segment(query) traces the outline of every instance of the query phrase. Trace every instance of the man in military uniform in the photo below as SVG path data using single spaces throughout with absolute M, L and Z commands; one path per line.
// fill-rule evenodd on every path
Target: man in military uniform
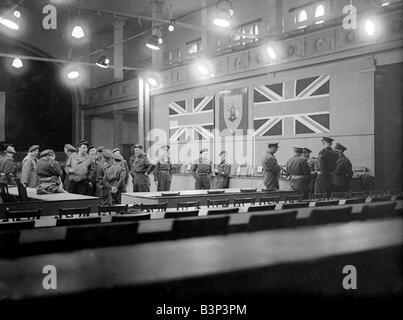
M 207 158 L 208 154 L 208 150 L 207 148 L 203 148 L 200 152 L 200 156 L 198 160 L 192 165 L 191 170 L 195 179 L 195 189 L 197 190 L 210 189 L 210 183 L 212 171 L 212 162 Z
M 172 177 L 172 166 L 168 151 L 170 149 L 169 145 L 165 145 L 160 148 L 163 152 L 162 154 L 157 161 L 154 173 L 154 178 L 156 182 L 157 180 L 157 191 L 169 191 L 170 189 Z
M 335 170 L 337 161 L 339 156 L 337 152 L 332 149 L 332 143 L 334 139 L 327 137 L 323 137 L 322 141 L 324 148 L 319 152 L 318 159 L 318 176 L 316 180 L 315 189 L 315 193 L 326 193 L 329 197 L 331 193 L 333 188 L 332 186 L 333 172 Z
M 344 151 L 348 149 L 339 143 L 336 143 L 335 148 L 334 146 L 335 151 L 340 155 L 337 161 L 335 171 L 334 169 L 333 183 L 335 191 L 340 192 L 347 192 L 348 188 L 353 175 L 352 166 L 350 160 L 344 155 Z
M 65 167 L 65 171 L 69 174 L 69 192 L 77 194 L 86 195 L 90 195 L 89 189 L 91 190 L 93 179 L 95 172 L 95 164 L 91 157 L 87 154 L 88 147 L 89 145 L 87 141 L 81 141 L 79 144 L 79 150 L 78 154 L 73 153 L 68 160 Z
M 219 155 L 221 157 L 221 161 L 218 165 L 216 169 L 214 169 L 215 174 L 217 175 L 216 188 L 219 189 L 224 189 L 229 187 L 229 177 L 231 170 L 231 165 L 230 163 L 226 161 L 226 155 L 227 155 L 226 151 L 221 151 Z
M 28 153 L 22 162 L 21 178 L 20 179 L 21 183 L 26 187 L 29 187 L 34 188 L 38 185 L 36 169 L 37 169 L 37 159 L 39 151 L 39 145 L 34 145 L 29 148 Z
M 13 159 L 16 152 L 13 146 L 8 146 L 6 150 L 5 156 L 0 160 L 0 183 L 2 183 L 6 184 L 11 183 L 13 179 L 15 176 L 15 165 Z
M 317 158 L 313 157 L 309 157 L 312 152 L 309 148 L 304 147 L 302 150 L 302 157 L 306 159 L 308 164 L 311 176 L 310 175 L 309 189 L 309 193 L 314 193 L 315 189 L 315 184 L 317 176 L 318 167 L 318 163 Z
M 104 147 L 102 146 L 98 146 L 96 151 L 95 164 L 95 172 L 94 176 L 95 180 L 95 186 L 93 196 L 102 198 L 103 194 L 103 181 L 105 170 L 105 165 L 106 167 L 104 156 L 103 158 L 103 153 Z
M 279 189 L 279 180 L 281 171 L 281 167 L 278 165 L 276 157 L 274 155 L 278 149 L 278 143 L 268 143 L 268 150 L 262 162 L 263 174 L 264 179 L 263 182 L 267 189 Z
M 124 165 L 121 164 L 123 157 L 118 153 L 114 153 L 116 154 L 112 154 L 113 161 L 108 161 L 108 166 L 105 171 L 104 180 L 104 184 L 105 190 L 108 195 L 109 205 L 115 205 L 121 203 L 121 195 L 124 185 L 127 173 Z
M 309 192 L 310 172 L 307 160 L 302 157 L 302 148 L 298 147 L 294 147 L 294 153 L 295 153 L 293 157 L 287 161 L 286 166 L 286 171 L 289 178 L 290 186 L 293 190 L 297 191 L 301 194 L 307 199 Z
M 61 167 L 62 171 L 62 175 L 61 177 L 63 185 L 63 189 L 68 192 L 69 192 L 69 176 L 66 171 L 65 168 L 66 164 L 68 160 L 72 154 L 77 152 L 77 149 L 73 146 L 70 144 L 65 144 L 64 148 L 64 152 L 66 156 L 64 164 Z
M 126 160 L 125 160 L 122 155 L 122 161 L 119 161 L 119 163 L 123 166 L 126 173 L 125 178 L 124 185 L 122 189 L 122 192 L 126 192 L 126 188 L 129 178 L 129 167 Z M 118 154 L 121 155 L 119 147 L 112 150 L 113 155 L 114 154 Z
M 61 181 L 61 177 L 62 171 L 59 164 L 55 159 L 55 153 L 52 149 L 48 149 L 40 152 L 40 158 L 37 165 L 37 171 L 38 181 L 37 192 L 38 194 L 45 193 L 53 193 L 64 192 L 60 189 Z
M 133 192 L 150 192 L 150 181 L 149 174 L 154 170 L 155 166 L 151 161 L 145 152 L 143 152 L 143 147 L 138 144 L 134 146 L 134 155 L 131 166 L 130 173 L 133 179 Z
M 109 197 L 110 190 L 105 185 L 105 180 L 104 182 L 105 175 L 107 168 L 113 164 L 113 155 L 111 150 L 106 148 L 102 148 L 102 157 L 98 161 L 96 165 L 96 196 L 101 198 L 100 205 L 110 205 L 110 195 Z

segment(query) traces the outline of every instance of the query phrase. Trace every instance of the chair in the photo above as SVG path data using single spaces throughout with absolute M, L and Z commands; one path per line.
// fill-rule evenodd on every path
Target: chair
M 199 212 L 199 210 L 190 210 L 188 211 L 171 211 L 165 212 L 165 214 L 164 218 L 181 218 L 190 217 L 194 217 L 198 216 Z
M 249 206 L 247 212 L 255 212 L 266 211 L 270 211 L 275 210 L 276 205 L 274 204 L 270 205 L 263 205 Z
M 25 229 L 30 229 L 35 227 L 35 221 L 33 220 L 23 220 L 25 221 L 20 221 L 4 222 L 0 222 L 0 231 L 16 230 Z
M 350 192 L 331 192 L 331 198 L 334 199 L 346 199 L 350 198 Z
M 59 208 L 59 218 L 62 218 L 64 214 L 67 217 L 72 217 L 75 215 L 79 215 L 79 217 L 84 216 L 89 216 L 91 210 L 91 206 L 87 206 L 89 207 L 68 208 Z
M 288 212 L 279 213 L 273 214 L 266 214 L 252 215 L 249 220 L 247 228 L 249 232 L 264 230 L 274 229 L 281 228 L 290 228 L 295 226 L 296 224 L 297 211 L 290 211 Z
M 225 190 L 207 190 L 207 194 L 221 194 L 225 193 Z
M 143 220 L 150 220 L 151 216 L 149 213 L 140 213 L 136 214 L 130 214 L 116 215 L 112 216 L 111 222 L 133 222 Z
M 382 196 L 378 196 L 372 197 L 370 202 L 381 202 L 390 201 L 392 197 L 391 195 L 384 195 Z
M 73 218 L 58 218 L 56 221 L 56 226 L 72 226 L 81 225 L 92 224 L 96 224 L 101 222 L 101 217 L 97 216 L 98 217 L 94 217 L 84 216 L 85 217 Z
M 0 183 L 0 196 L 3 200 L 4 203 L 11 202 L 13 201 L 13 199 L 11 195 L 9 194 L 8 185 L 5 183 Z
M 339 200 L 325 200 L 323 201 L 319 201 L 315 202 L 315 207 L 319 207 L 330 206 L 338 205 L 339 204 Z
M 367 198 L 367 195 L 365 191 L 356 191 L 358 192 L 351 191 L 350 193 L 350 197 L 353 198 L 365 198 L 363 197 Z
M 385 218 L 392 217 L 397 215 L 396 206 L 396 202 L 390 202 L 392 203 L 373 205 L 364 205 L 361 212 L 359 216 L 361 220 L 370 219 Z
M 179 196 L 180 194 L 180 192 L 162 192 L 161 195 L 162 196 L 166 197 L 169 196 Z
M 20 221 L 20 219 L 24 219 L 31 220 L 40 219 L 42 210 L 39 208 L 32 210 L 11 210 L 7 209 L 5 212 L 5 218 L 7 221 L 12 218 L 12 221 Z
M 112 212 L 117 213 L 127 213 L 128 209 L 128 205 L 126 204 L 124 205 L 119 205 L 107 206 L 103 206 L 99 205 L 98 208 L 98 214 L 99 216 L 103 214 L 101 213 L 107 213 L 111 216 Z
M 245 204 L 249 204 L 254 205 L 256 201 L 256 198 L 254 197 L 252 198 L 234 198 L 233 203 L 234 201 L 234 206 L 244 206 Z
M 284 203 L 281 208 L 282 210 L 286 209 L 290 209 L 305 208 L 309 207 L 309 202 L 292 202 L 290 203 Z
M 227 214 L 231 214 L 238 213 L 239 211 L 239 207 L 234 207 L 236 208 L 227 208 L 211 209 L 207 211 L 207 215 L 212 215 Z
M 18 201 L 21 202 L 25 202 L 29 201 L 29 199 L 27 193 L 26 187 L 20 182 L 20 179 L 16 179 L 17 184 L 18 196 Z
M 221 217 L 202 217 L 174 219 L 171 234 L 171 238 L 176 239 L 191 237 L 197 237 L 215 235 L 223 235 L 227 234 L 228 230 L 229 216 L 225 216 Z
M 309 194 L 309 200 L 326 200 L 328 198 L 326 193 L 316 193 L 312 194 Z
M 369 194 L 370 198 L 371 197 L 383 196 L 390 195 L 389 191 L 381 190 L 371 190 Z
M 309 218 L 310 223 L 315 225 L 320 224 L 347 222 L 351 220 L 352 218 L 352 207 L 340 207 L 342 208 L 326 209 L 316 209 L 312 210 L 312 211 Z
M 224 207 L 228 207 L 230 202 L 230 199 L 217 199 L 213 200 L 211 199 L 207 199 L 207 207 L 209 208 L 211 207 L 209 206 L 218 208 L 219 206 Z
M 288 202 L 299 202 L 303 199 L 303 195 L 285 195 L 285 201 Z
M 255 188 L 241 188 L 240 191 L 242 193 L 252 193 L 257 191 L 257 189 Z
M 398 196 L 402 195 L 402 189 L 400 188 L 392 188 L 389 192 L 390 195 L 394 196 Z
M 166 201 L 165 203 L 149 204 L 145 204 L 141 203 L 140 206 L 141 211 L 154 212 L 155 209 L 158 212 L 165 211 L 167 208 L 168 203 Z
M 200 209 L 200 201 L 193 201 L 189 202 L 178 202 L 177 205 L 177 210 L 181 209 L 185 209 L 187 210 L 192 207 L 194 207 L 196 209 Z
M 84 226 L 68 227 L 66 233 L 66 240 L 67 246 L 71 249 L 75 249 L 95 247 L 113 246 L 129 244 L 135 243 L 138 229 L 138 223 L 110 223 L 106 224 Z
M 366 198 L 364 197 L 360 198 L 355 198 L 351 199 L 351 198 L 346 200 L 345 203 L 346 205 L 351 204 L 357 204 L 364 203 L 366 202 Z
M 280 196 L 275 196 L 271 197 L 260 197 L 259 202 L 259 204 L 267 204 L 278 203 L 280 200 Z

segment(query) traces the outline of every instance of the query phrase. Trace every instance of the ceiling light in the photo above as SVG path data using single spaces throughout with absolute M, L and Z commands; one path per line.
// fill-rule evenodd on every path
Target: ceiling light
M 160 45 L 159 40 L 160 38 L 158 36 L 154 35 L 152 35 L 148 40 L 146 44 L 147 47 L 153 50 L 160 50 Z
M 96 65 L 102 68 L 108 68 L 110 62 L 110 58 L 106 55 L 101 55 L 97 60 Z
M 73 29 L 72 33 L 72 37 L 79 39 L 84 37 L 85 35 L 82 27 L 78 25 L 76 25 Z
M 233 11 L 232 4 L 230 0 L 222 0 L 218 2 L 217 1 L 216 9 L 213 22 L 216 25 L 220 27 L 229 27 L 230 25 L 230 19 L 234 12 Z
M 18 24 L 11 20 L 7 18 L 0 17 L 0 24 L 1 24 L 6 27 L 12 30 L 19 30 L 19 28 Z
M 267 48 L 267 52 L 270 58 L 272 59 L 276 59 L 276 53 L 273 47 L 272 46 L 268 46 Z
M 17 69 L 22 68 L 23 66 L 22 60 L 19 58 L 14 58 L 12 62 L 12 67 L 16 68 Z
M 21 12 L 19 10 L 15 10 L 13 13 L 13 14 L 16 18 L 20 18 L 21 16 Z
M 168 31 L 171 32 L 173 32 L 175 28 L 174 26 L 175 24 L 175 20 L 173 19 L 172 18 L 168 27 Z
M 373 36 L 375 33 L 375 25 L 373 21 L 371 20 L 366 20 L 365 23 L 365 29 L 366 33 L 370 36 Z
M 67 78 L 71 80 L 75 80 L 75 79 L 79 78 L 80 74 L 77 70 L 73 70 L 71 71 L 67 74 Z
M 147 81 L 152 87 L 156 87 L 157 85 L 157 80 L 155 78 L 151 77 L 150 78 L 149 77 Z
M 207 67 L 203 64 L 199 64 L 198 66 L 197 64 L 197 69 L 200 74 L 204 76 L 207 76 L 209 72 Z

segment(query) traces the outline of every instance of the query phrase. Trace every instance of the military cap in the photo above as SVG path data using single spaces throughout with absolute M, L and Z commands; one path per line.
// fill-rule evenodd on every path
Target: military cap
M 102 152 L 104 148 L 104 146 L 98 146 L 97 148 L 97 152 Z
M 41 158 L 47 156 L 55 155 L 55 152 L 54 151 L 50 149 L 47 149 L 43 151 L 40 154 L 40 156 Z
M 89 145 L 88 141 L 84 140 L 83 140 L 81 141 L 80 141 L 78 145 L 79 147 L 83 145 L 87 145 L 85 146 L 89 147 Z
M 88 150 L 95 149 L 96 149 L 96 147 L 92 145 L 88 147 Z
M 120 149 L 118 148 L 114 148 L 112 151 L 113 154 L 119 151 L 120 153 Z
M 114 153 L 113 155 L 113 159 L 115 160 L 122 161 L 123 159 L 123 157 L 119 154 L 118 153 Z
M 6 153 L 11 153 L 15 154 L 16 152 L 14 148 L 15 147 L 9 146 L 8 146 L 6 150 Z
M 169 145 L 165 145 L 161 146 L 161 149 L 165 151 L 167 151 L 171 148 L 170 147 Z
M 73 146 L 70 144 L 65 144 L 64 148 L 68 149 L 66 150 L 72 152 L 74 152 L 78 150 Z
M 200 150 L 200 154 L 206 152 L 208 152 L 208 149 L 206 148 L 204 148 Z
M 135 144 L 133 147 L 133 149 L 143 149 L 143 146 L 139 144 Z
M 296 146 L 293 147 L 293 148 L 296 153 L 302 153 L 303 149 L 303 148 Z
M 302 152 L 304 152 L 311 153 L 312 151 L 308 148 L 304 147 L 302 150 Z
M 277 142 L 273 143 L 275 142 L 271 143 L 268 143 L 268 147 L 270 148 L 271 147 L 278 147 L 279 143 Z
M 102 155 L 104 155 L 102 156 L 108 159 L 111 159 L 113 156 L 112 151 L 109 149 L 103 149 Z
M 334 147 L 334 149 L 343 151 L 347 150 L 347 148 L 339 143 L 336 143 Z
M 219 156 L 226 155 L 227 155 L 227 152 L 224 150 L 220 152 Z
M 325 142 L 331 143 L 335 140 L 334 139 L 330 137 L 322 137 L 322 141 L 327 141 Z
M 28 152 L 33 152 L 39 149 L 39 145 L 33 145 L 29 148 Z

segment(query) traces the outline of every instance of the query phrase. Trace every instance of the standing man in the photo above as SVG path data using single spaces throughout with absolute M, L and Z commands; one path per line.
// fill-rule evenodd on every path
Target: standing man
M 170 147 L 169 145 L 165 145 L 161 147 L 162 153 L 157 162 L 156 165 L 154 172 L 154 178 L 157 182 L 157 191 L 169 191 L 170 189 L 172 177 L 172 166 L 171 161 L 169 155 L 169 151 Z
M 313 157 L 309 157 L 312 152 L 310 149 L 306 147 L 302 149 L 302 157 L 306 159 L 307 160 L 311 176 L 310 175 L 309 189 L 309 193 L 313 194 L 315 191 L 315 183 L 317 176 L 318 167 L 318 163 L 317 158 Z
M 279 180 L 281 171 L 281 167 L 278 165 L 276 157 L 274 155 L 278 149 L 278 143 L 268 143 L 268 150 L 262 162 L 263 172 L 264 181 L 263 182 L 267 189 L 279 189 Z
M 78 148 L 78 154 L 75 153 L 71 155 L 66 164 L 65 169 L 66 172 L 69 176 L 69 192 L 77 194 L 85 195 L 89 195 L 89 191 L 92 186 L 93 177 L 95 173 L 95 166 L 94 162 L 88 154 L 87 151 L 89 145 L 87 141 L 80 141 Z
M 322 143 L 324 147 L 319 153 L 318 158 L 318 176 L 316 180 L 315 187 L 315 193 L 327 193 L 328 196 L 330 196 L 332 189 L 333 171 L 335 170 L 337 161 L 339 156 L 339 154 L 335 151 L 332 148 L 333 139 L 329 137 L 322 137 Z
M 105 179 L 105 175 L 106 171 L 109 167 L 113 165 L 113 155 L 111 149 L 102 148 L 102 159 L 98 163 L 96 171 L 97 171 L 97 181 L 96 196 L 101 198 L 100 205 L 110 205 L 110 198 L 109 194 L 111 190 L 106 180 Z
M 70 144 L 65 144 L 64 148 L 64 152 L 66 156 L 64 164 L 61 167 L 62 171 L 62 175 L 61 177 L 63 185 L 63 189 L 68 192 L 69 192 L 69 176 L 66 172 L 65 167 L 68 160 L 72 154 L 77 152 L 77 149 L 73 146 Z
M 105 171 L 104 180 L 104 184 L 105 190 L 108 196 L 109 205 L 115 205 L 121 203 L 121 195 L 124 185 L 126 177 L 126 173 L 125 166 L 121 164 L 123 157 L 118 153 L 112 154 L 113 162 L 109 161 L 108 166 Z
M 29 148 L 27 156 L 23 159 L 22 164 L 21 178 L 20 180 L 22 184 L 26 187 L 34 188 L 36 187 L 38 183 L 36 169 L 37 171 L 37 159 L 39 151 L 39 145 L 34 145 Z
M 221 157 L 221 161 L 220 163 L 214 171 L 217 175 L 216 188 L 219 189 L 224 189 L 229 187 L 229 177 L 231 170 L 231 165 L 230 163 L 226 161 L 226 158 L 227 152 L 223 150 L 223 151 L 220 152 L 219 156 Z
M 88 154 L 93 162 L 94 164 L 94 170 L 96 170 L 95 165 L 96 167 L 97 154 L 97 150 L 95 146 L 91 145 L 88 149 Z M 91 181 L 91 187 L 89 187 L 88 191 L 88 195 L 92 196 L 95 194 L 96 190 L 96 175 L 94 172 L 94 174 Z
M 150 181 L 149 174 L 154 170 L 155 166 L 143 150 L 142 146 L 137 143 L 134 147 L 134 155 L 130 173 L 133 179 L 133 192 L 150 192 Z
M 208 158 L 208 150 L 207 148 L 203 148 L 200 152 L 200 157 L 192 166 L 191 170 L 195 179 L 195 189 L 197 190 L 210 189 L 210 183 L 212 171 L 212 163 Z
M 13 159 L 16 152 L 13 146 L 8 146 L 6 150 L 6 154 L 5 155 L 0 161 L 0 183 L 3 184 L 7 184 L 11 183 L 15 176 L 15 165 Z
M 97 197 L 102 198 L 103 194 L 103 185 L 104 175 L 106 167 L 106 164 L 105 159 L 103 155 L 104 147 L 102 146 L 98 146 L 97 151 L 97 153 L 95 161 L 95 186 L 93 196 Z M 109 157 L 112 158 L 112 155 Z
M 129 167 L 126 160 L 123 157 L 120 152 L 120 149 L 118 148 L 116 148 L 112 150 L 112 151 L 113 154 L 117 154 L 121 156 L 122 156 L 122 160 L 118 162 L 120 163 L 119 164 L 123 166 L 126 173 L 125 178 L 124 184 L 122 190 L 122 192 L 126 192 L 126 188 L 129 178 Z
M 295 153 L 293 157 L 287 161 L 286 166 L 286 171 L 290 181 L 290 186 L 293 190 L 297 191 L 305 197 L 303 198 L 307 198 L 309 194 L 309 184 L 311 175 L 307 160 L 302 157 L 302 148 L 298 147 L 294 147 L 294 153 Z
M 334 178 L 333 182 L 335 191 L 340 192 L 347 192 L 348 188 L 353 175 L 352 166 L 350 160 L 344 155 L 344 151 L 348 149 L 337 142 L 334 148 L 339 155 L 334 172 Z

